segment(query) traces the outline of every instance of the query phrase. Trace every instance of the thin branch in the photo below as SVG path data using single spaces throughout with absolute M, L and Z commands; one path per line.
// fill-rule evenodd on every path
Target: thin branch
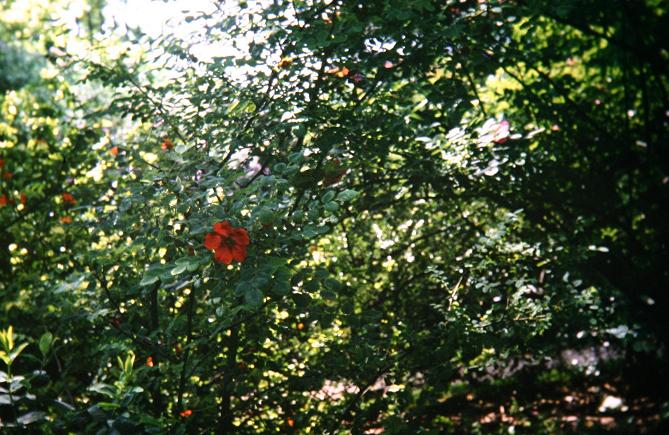
M 177 405 L 177 410 L 183 410 L 183 395 L 185 390 L 185 386 L 187 371 L 187 367 L 191 350 L 191 344 L 193 337 L 193 323 L 195 299 L 195 288 L 192 288 L 189 296 L 187 318 L 187 335 L 182 368 L 179 381 Z

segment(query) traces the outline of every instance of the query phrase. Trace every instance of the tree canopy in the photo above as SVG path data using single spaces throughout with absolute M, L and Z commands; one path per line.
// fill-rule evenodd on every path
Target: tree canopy
M 660 430 L 669 416 L 667 372 L 669 256 L 668 6 L 665 1 L 423 0 L 294 0 L 213 2 L 210 8 L 181 17 L 195 32 L 185 37 L 169 28 L 159 37 L 105 23 L 104 0 L 9 1 L 0 10 L 0 172 L 0 428 L 43 433 L 485 433 L 638 432 Z

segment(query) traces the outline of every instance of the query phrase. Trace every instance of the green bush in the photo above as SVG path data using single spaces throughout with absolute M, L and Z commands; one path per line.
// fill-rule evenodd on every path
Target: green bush
M 16 357 L 4 338 L 5 383 L 19 382 L 25 402 L 0 401 L 0 417 L 6 428 L 25 426 L 47 433 L 330 433 L 555 432 L 575 429 L 542 406 L 544 396 L 590 388 L 576 429 L 590 430 L 588 417 L 609 387 L 651 397 L 658 422 L 664 420 L 667 326 L 667 150 L 665 5 L 652 1 L 611 7 L 608 2 L 476 1 L 240 2 L 184 18 L 204 29 L 201 44 L 238 43 L 238 56 L 197 59 L 202 45 L 167 34 L 155 39 L 133 31 L 121 41 L 96 42 L 94 26 L 87 29 L 88 53 L 67 51 L 60 30 L 43 21 L 32 72 L 7 58 L 0 61 L 8 85 L 0 81 L 0 157 L 2 161 L 0 250 L 2 323 L 20 333 L 23 353 Z M 632 422 L 613 410 L 617 429 L 652 428 L 651 419 Z M 564 362 L 564 351 L 579 357 Z

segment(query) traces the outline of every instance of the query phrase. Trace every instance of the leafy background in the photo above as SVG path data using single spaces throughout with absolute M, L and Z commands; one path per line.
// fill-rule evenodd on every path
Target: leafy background
M 4 430 L 49 433 L 371 433 L 648 432 L 662 429 L 667 417 L 667 191 L 667 9 L 664 2 L 544 1 L 239 1 L 182 17 L 199 30 L 186 38 L 169 31 L 156 38 L 134 28 L 120 35 L 105 27 L 102 1 L 59 2 L 8 1 L 0 12 L 0 152 L 2 161 L 0 255 L 2 318 L 0 416 Z M 214 223 L 225 220 L 248 230 L 251 240 L 246 261 L 227 266 L 215 262 L 202 243 Z M 197 49 L 203 45 L 228 44 L 236 53 L 204 59 Z M 59 19 L 63 10 L 75 11 L 75 26 Z

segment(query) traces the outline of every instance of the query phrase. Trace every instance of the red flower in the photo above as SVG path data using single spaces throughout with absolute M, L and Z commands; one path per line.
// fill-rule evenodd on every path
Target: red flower
M 173 148 L 173 143 L 169 138 L 165 138 L 161 145 L 162 150 L 165 151 L 169 150 Z
M 74 198 L 70 193 L 68 193 L 66 192 L 62 194 L 63 201 L 72 205 L 76 205 L 77 201 Z
M 109 151 L 112 156 L 117 156 L 119 152 L 119 150 L 117 146 L 115 146 L 111 148 L 110 151 Z
M 151 356 L 149 356 L 148 358 L 147 356 L 146 365 L 148 367 L 153 367 L 154 365 L 153 361 Z
M 25 205 L 27 201 L 27 197 L 25 193 L 23 192 L 21 192 L 20 195 L 20 200 L 21 204 Z
M 192 410 L 188 409 L 186 409 L 180 413 L 180 416 L 185 418 L 191 416 L 192 414 Z
M 3 195 L 0 195 L 0 207 L 3 207 L 7 205 L 8 203 L 8 199 L 6 195 L 5 194 L 1 194 Z
M 226 220 L 213 225 L 214 232 L 209 233 L 206 235 L 204 244 L 206 248 L 214 252 L 214 257 L 217 262 L 229 265 L 234 260 L 242 263 L 245 259 L 247 254 L 246 247 L 251 243 L 246 229 L 239 227 L 235 228 Z
M 67 215 L 65 216 L 60 217 L 60 222 L 64 224 L 71 224 L 73 221 L 72 217 Z

